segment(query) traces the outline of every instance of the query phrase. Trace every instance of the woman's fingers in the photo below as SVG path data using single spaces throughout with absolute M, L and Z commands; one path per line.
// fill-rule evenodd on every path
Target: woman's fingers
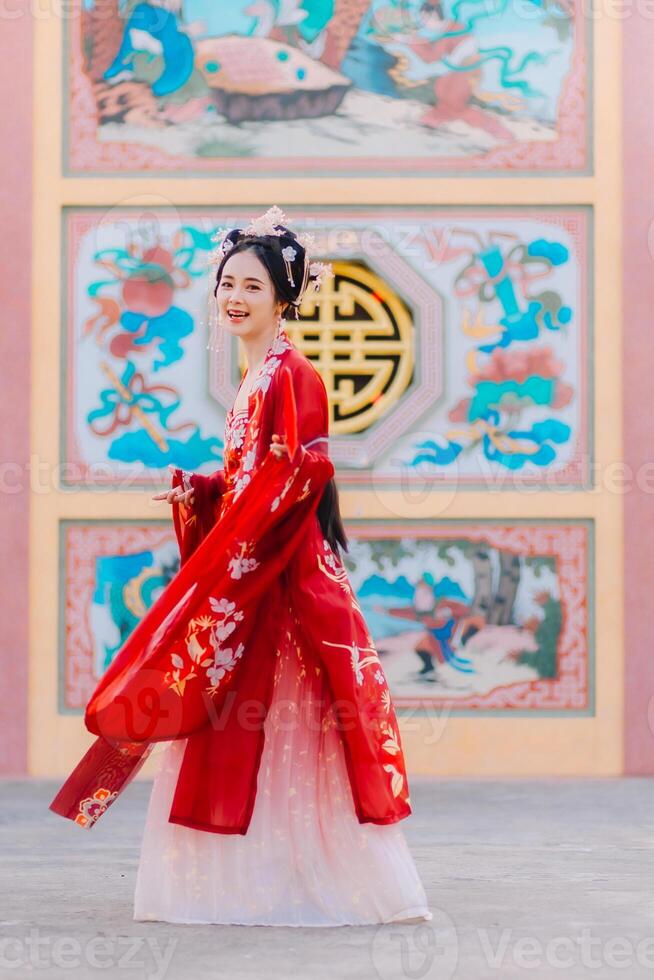
M 192 505 L 194 497 L 193 496 L 193 489 L 184 492 L 181 488 L 175 488 L 152 496 L 152 500 L 165 500 L 169 503 L 182 503 L 186 505 Z
M 284 453 L 288 452 L 288 448 L 285 443 L 281 441 L 281 437 L 277 434 L 273 434 L 272 439 L 273 440 L 270 445 L 270 448 L 274 453 L 277 458 L 281 458 Z
M 152 500 L 165 500 L 170 504 L 182 496 L 175 490 L 167 490 L 152 496 Z

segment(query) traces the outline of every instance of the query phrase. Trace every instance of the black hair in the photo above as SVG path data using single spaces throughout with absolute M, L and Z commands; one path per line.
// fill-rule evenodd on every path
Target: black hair
M 231 230 L 223 240 L 232 242 L 232 246 L 228 247 L 217 268 L 214 292 L 215 297 L 225 263 L 233 254 L 251 249 L 266 268 L 272 282 L 276 299 L 283 302 L 282 316 L 286 317 L 291 310 L 297 314 L 303 292 L 312 276 L 305 273 L 305 249 L 298 240 L 294 232 L 281 225 L 274 225 L 278 229 L 283 229 L 283 235 L 244 236 L 243 230 L 236 228 Z M 340 512 L 338 488 L 333 476 L 326 485 L 318 505 L 317 514 L 323 535 L 337 556 L 340 548 L 348 552 L 347 537 Z M 294 285 L 289 282 L 286 264 L 281 251 L 289 245 L 295 250 L 296 256 L 290 264 Z
M 339 547 L 348 552 L 348 542 L 340 511 L 338 489 L 333 476 L 326 485 L 318 505 L 317 514 L 323 535 L 334 552 L 339 556 Z

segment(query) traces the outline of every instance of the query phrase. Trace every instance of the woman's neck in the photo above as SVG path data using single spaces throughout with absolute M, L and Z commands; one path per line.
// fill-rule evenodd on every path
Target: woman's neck
M 244 347 L 247 363 L 247 370 L 250 377 L 260 369 L 264 362 L 268 351 L 274 340 L 277 330 L 275 326 L 269 333 L 252 338 L 241 338 Z

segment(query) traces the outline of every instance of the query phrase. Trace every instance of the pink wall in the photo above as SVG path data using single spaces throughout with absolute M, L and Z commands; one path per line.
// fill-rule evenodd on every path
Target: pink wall
M 11 774 L 27 772 L 28 568 L 28 512 L 29 504 L 27 462 L 29 458 L 29 389 L 30 355 L 32 104 L 32 21 L 26 5 L 11 7 L 14 17 L 3 16 L 0 34 L 0 90 L 3 94 L 0 116 L 0 218 L 0 266 L 2 273 L 0 292 L 0 389 L 2 393 L 2 411 L 0 415 L 0 773 Z
M 648 66 L 654 49 L 654 20 L 640 16 L 635 5 L 623 23 L 623 194 L 624 200 L 623 223 L 624 425 L 625 461 L 634 476 L 640 471 L 650 485 L 628 490 L 624 497 L 625 623 L 625 772 L 630 773 L 654 773 L 654 702 L 648 707 L 654 693 L 654 600 L 652 593 L 654 570 L 654 434 L 652 393 L 654 382 L 654 182 L 651 163 L 654 158 L 654 112 Z M 646 472 L 647 463 L 653 472 Z

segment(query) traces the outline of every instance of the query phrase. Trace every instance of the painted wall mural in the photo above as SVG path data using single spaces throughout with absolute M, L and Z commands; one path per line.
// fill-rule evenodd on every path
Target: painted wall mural
M 198 224 L 188 226 L 176 216 L 170 218 L 142 215 L 130 223 L 128 216 L 93 209 L 70 213 L 64 220 L 69 259 L 66 345 L 67 377 L 66 476 L 69 482 L 89 486 L 115 481 L 124 488 L 148 482 L 148 474 L 162 473 L 170 463 L 191 470 L 215 470 L 222 460 L 224 416 L 221 420 L 207 391 L 207 362 L 206 337 L 200 337 L 199 316 L 206 312 L 207 256 L 212 246 L 209 233 Z
M 77 520 L 60 523 L 60 557 L 62 572 L 60 587 L 60 606 L 59 709 L 63 712 L 83 710 L 98 681 L 134 628 L 179 569 L 179 553 L 171 522 L 86 521 Z
M 342 482 L 361 486 L 419 488 L 458 486 L 511 489 L 525 484 L 582 487 L 591 474 L 592 434 L 590 377 L 592 350 L 588 312 L 591 218 L 586 208 L 305 209 L 288 218 L 314 234 L 321 256 L 334 264 L 335 276 L 302 305 L 300 320 L 287 323 L 292 340 L 318 366 L 328 388 L 330 404 L 330 450 Z M 221 464 L 225 413 L 232 403 L 244 364 L 231 337 L 223 333 L 218 354 L 206 351 L 207 257 L 216 228 L 243 224 L 244 214 L 233 210 L 161 209 L 145 217 L 132 209 L 69 209 L 64 216 L 66 261 L 64 461 L 65 482 L 90 486 L 107 483 L 126 487 L 164 480 L 168 463 L 208 473 Z
M 590 19 L 573 0 L 527 0 L 518 6 L 503 0 L 260 0 L 82 0 L 78 16 L 66 18 L 65 71 L 65 165 L 69 174 L 148 172 L 282 175 L 310 170 L 312 174 L 390 174 L 401 166 L 403 176 L 439 172 L 590 172 L 589 107 Z
M 553 522 L 437 521 L 396 524 L 354 522 L 348 525 L 352 545 L 344 561 L 382 661 L 396 705 L 408 708 L 441 707 L 454 710 L 471 709 L 589 713 L 592 709 L 593 534 L 591 521 Z
M 506 712 L 585 714 L 593 712 L 593 564 L 594 541 L 592 521 L 457 521 L 398 523 L 351 522 L 348 526 L 350 552 L 345 557 L 348 573 L 377 648 L 397 707 L 481 713 Z M 121 522 L 97 520 L 62 522 L 60 543 L 64 573 L 61 594 L 60 711 L 79 713 L 117 650 L 178 568 L 177 546 L 169 522 Z

